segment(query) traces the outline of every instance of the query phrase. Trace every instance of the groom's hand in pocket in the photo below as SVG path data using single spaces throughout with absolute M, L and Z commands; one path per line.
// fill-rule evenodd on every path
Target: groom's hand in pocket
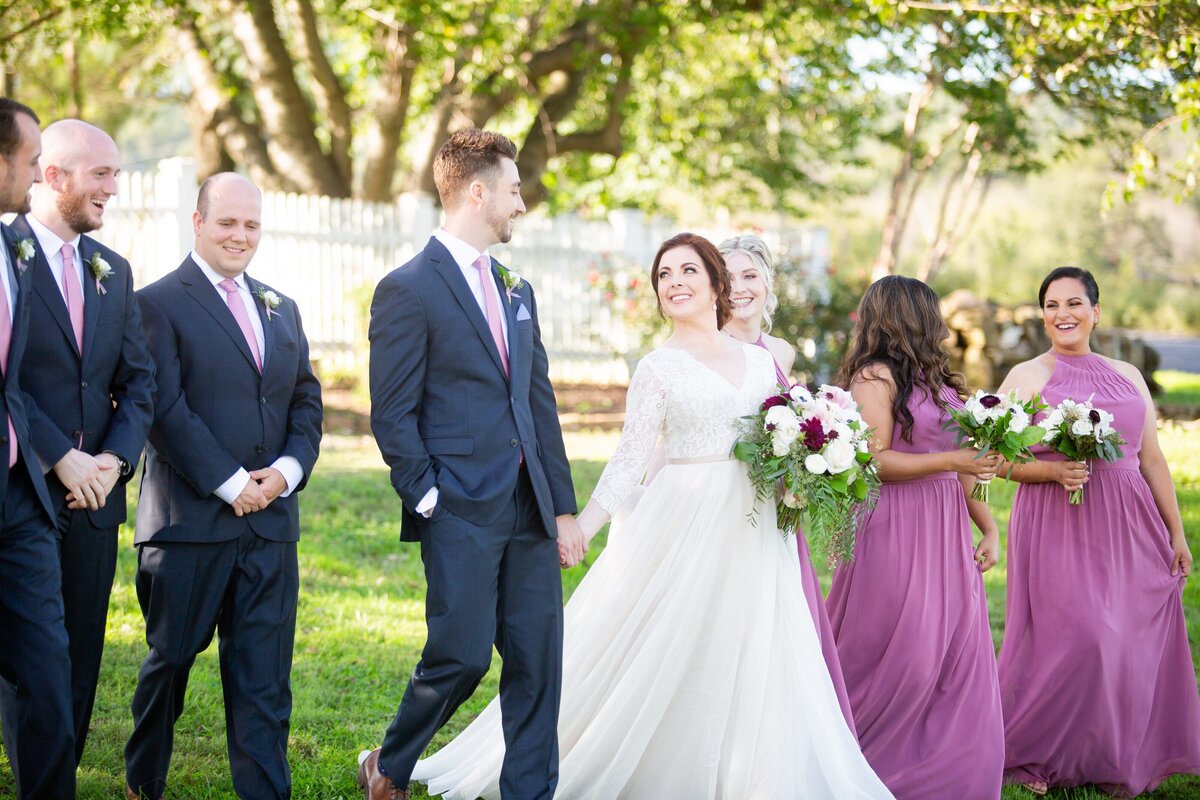
M 569 514 L 556 516 L 557 530 L 557 540 L 560 558 L 560 566 L 564 569 L 568 569 L 577 565 L 582 561 L 587 551 L 587 539 L 574 516 Z

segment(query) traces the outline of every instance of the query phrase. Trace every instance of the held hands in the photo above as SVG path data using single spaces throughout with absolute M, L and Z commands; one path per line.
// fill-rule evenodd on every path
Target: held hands
M 569 514 L 556 516 L 557 528 L 557 540 L 560 558 L 560 566 L 564 569 L 568 569 L 580 563 L 586 555 L 588 544 L 588 540 L 575 517 Z
M 979 451 L 967 448 L 949 452 L 950 469 L 957 473 L 973 477 L 980 481 L 989 481 L 994 478 L 1000 465 L 1000 456 L 993 452 L 980 456 Z
M 1046 461 L 1045 464 L 1050 467 L 1053 481 L 1059 483 L 1068 492 L 1080 489 L 1089 479 L 1089 471 L 1086 463 L 1077 461 Z
M 68 507 L 74 509 L 96 510 L 103 506 L 109 493 L 119 477 L 119 471 L 116 459 L 107 453 L 97 458 L 72 447 L 53 467 L 53 472 L 67 490 Z

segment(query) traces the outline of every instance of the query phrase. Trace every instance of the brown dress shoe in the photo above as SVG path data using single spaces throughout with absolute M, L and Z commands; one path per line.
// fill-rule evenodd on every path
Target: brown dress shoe
M 125 792 L 127 800 L 140 800 L 138 793 L 133 790 L 132 788 L 127 785 L 126 788 L 126 792 Z
M 360 764 L 357 777 L 358 785 L 364 789 L 364 800 L 410 800 L 410 791 L 406 788 L 398 788 L 394 786 L 390 777 L 381 773 L 378 764 L 380 752 L 378 748 L 371 752 Z

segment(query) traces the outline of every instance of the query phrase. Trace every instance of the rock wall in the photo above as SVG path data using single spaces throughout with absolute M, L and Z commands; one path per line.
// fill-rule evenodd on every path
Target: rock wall
M 942 311 L 951 332 L 948 348 L 951 354 L 953 367 L 964 373 L 971 388 L 996 389 L 1014 365 L 1032 358 L 1050 348 L 1049 338 L 1044 330 L 1040 308 L 1033 304 L 1009 308 L 984 300 L 968 290 L 958 290 L 943 298 Z M 1138 367 L 1153 392 L 1157 394 L 1161 390 L 1151 378 L 1160 361 L 1157 352 L 1141 340 L 1116 329 L 1099 328 L 1092 333 L 1092 346 L 1095 352 L 1129 362 Z

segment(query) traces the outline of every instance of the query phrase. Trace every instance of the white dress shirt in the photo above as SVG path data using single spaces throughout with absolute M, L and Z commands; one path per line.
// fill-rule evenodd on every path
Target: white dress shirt
M 63 240 L 30 213 L 26 217 L 41 249 L 47 260 L 56 285 L 66 304 L 66 294 L 64 280 L 64 265 L 61 249 L 64 244 L 70 244 L 74 252 L 74 265 L 79 286 L 79 296 L 81 304 L 85 302 L 83 290 L 84 271 L 90 268 L 82 262 L 79 253 L 80 234 L 76 234 L 72 240 Z
M 255 335 L 260 362 L 265 359 L 265 341 L 262 323 L 255 305 L 255 299 L 248 287 L 243 273 L 238 275 L 233 279 L 239 288 L 239 295 L 246 307 L 248 317 Z M 286 489 L 278 496 L 287 497 L 305 476 L 298 460 L 292 456 L 282 455 L 271 466 L 279 471 L 285 479 Z M 213 492 L 222 500 L 230 504 L 237 498 L 250 480 L 249 472 L 240 466 L 237 471 Z M 190 256 L 211 283 L 223 303 L 227 303 L 225 290 L 217 285 L 226 278 L 213 270 L 202 257 L 192 250 Z

